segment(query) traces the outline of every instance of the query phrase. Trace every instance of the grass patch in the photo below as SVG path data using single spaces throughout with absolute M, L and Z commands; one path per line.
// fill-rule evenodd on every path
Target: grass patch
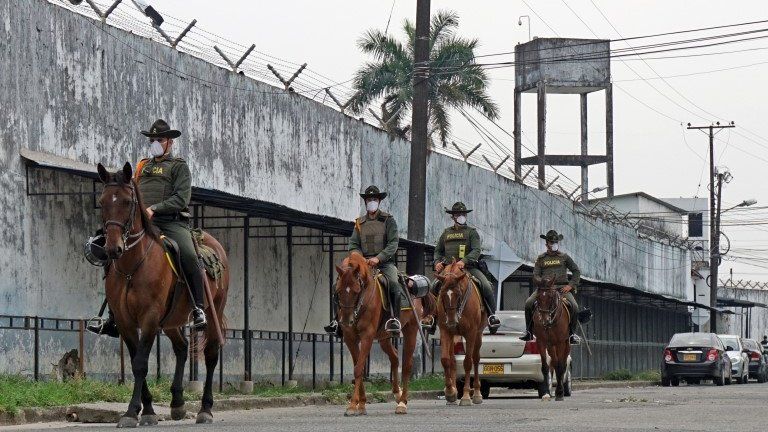
M 604 375 L 602 379 L 613 381 L 660 381 L 661 377 L 659 371 L 651 370 L 637 373 L 633 373 L 626 369 L 619 369 L 610 372 Z
M 0 376 L 0 413 L 7 412 L 15 415 L 21 407 L 43 407 L 64 406 L 82 403 L 97 402 L 116 402 L 127 403 L 130 399 L 133 386 L 86 379 L 79 379 L 66 382 L 40 381 L 36 382 L 20 376 Z M 298 395 L 320 394 L 330 401 L 336 403 L 344 403 L 354 387 L 351 383 L 339 384 L 333 383 L 325 386 L 322 390 L 314 391 L 310 388 L 300 386 L 292 388 L 283 387 L 267 382 L 261 382 L 254 385 L 253 395 L 264 398 Z M 430 375 L 410 381 L 410 391 L 429 390 L 439 390 L 443 388 L 443 379 L 435 375 Z M 155 402 L 169 402 L 171 397 L 169 380 L 154 381 L 148 380 L 149 386 Z M 370 394 L 376 392 L 391 392 L 391 386 L 388 379 L 380 378 L 372 378 L 365 390 Z M 226 385 L 222 393 L 215 392 L 214 396 L 242 395 L 234 385 Z M 199 400 L 200 394 L 184 391 L 185 400 Z M 372 398 L 376 401 L 383 398 Z

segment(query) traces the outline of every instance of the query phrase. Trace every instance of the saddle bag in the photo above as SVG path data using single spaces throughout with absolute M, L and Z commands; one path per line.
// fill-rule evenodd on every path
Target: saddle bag
M 414 275 L 406 277 L 405 287 L 406 285 L 408 292 L 416 298 L 420 298 L 426 296 L 429 291 L 431 287 L 431 282 L 426 276 L 422 275 Z

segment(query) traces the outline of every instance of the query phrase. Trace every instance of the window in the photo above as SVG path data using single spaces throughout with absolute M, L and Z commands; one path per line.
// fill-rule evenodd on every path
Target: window
M 703 237 L 703 213 L 690 213 L 688 216 L 688 237 Z

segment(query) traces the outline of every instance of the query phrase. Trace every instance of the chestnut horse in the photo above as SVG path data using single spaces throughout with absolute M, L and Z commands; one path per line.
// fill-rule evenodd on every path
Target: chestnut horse
M 569 330 L 569 311 L 564 297 L 560 289 L 554 286 L 554 278 L 542 278 L 535 276 L 532 283 L 537 287 L 535 310 L 533 316 L 533 331 L 541 358 L 542 370 L 542 377 L 550 378 L 550 368 L 554 368 L 556 379 L 556 387 L 555 391 L 556 401 L 562 401 L 564 394 L 564 377 L 567 370 L 567 363 L 570 353 Z M 548 399 L 550 386 L 547 386 L 547 394 L 543 395 L 543 399 Z
M 420 321 L 411 310 L 401 310 L 399 319 L 402 325 L 403 345 L 402 387 L 399 382 L 398 372 L 399 362 L 397 349 L 392 344 L 391 337 L 384 329 L 384 324 L 390 313 L 383 308 L 382 295 L 375 281 L 373 269 L 369 267 L 364 257 L 357 253 L 353 253 L 343 260 L 341 267 L 336 266 L 338 277 L 336 285 L 336 293 L 338 300 L 338 316 L 344 339 L 353 360 L 355 382 L 350 401 L 344 415 L 349 416 L 366 415 L 366 396 L 363 380 L 364 370 L 374 339 L 378 340 L 380 346 L 390 359 L 392 392 L 395 396 L 397 405 L 395 412 L 399 414 L 407 414 L 408 390 Z M 435 304 L 427 300 L 411 298 L 417 315 L 432 314 Z M 386 296 L 386 288 L 382 294 Z
M 128 349 L 135 382 L 132 397 L 127 411 L 119 420 L 118 427 L 136 427 L 139 422 L 138 414 L 141 410 L 140 425 L 157 425 L 157 418 L 152 406 L 152 397 L 147 386 L 148 358 L 157 334 L 162 330 L 171 341 L 176 359 L 176 364 L 172 387 L 171 415 L 174 420 L 184 419 L 185 413 L 182 382 L 188 349 L 188 342 L 182 331 L 193 308 L 185 287 L 174 306 L 173 301 L 177 278 L 166 258 L 159 234 L 146 213 L 139 188 L 132 178 L 132 166 L 127 162 L 121 171 L 110 173 L 99 163 L 98 168 L 99 179 L 105 184 L 99 201 L 106 242 L 105 249 L 111 261 L 106 276 L 106 297 L 120 333 Z M 197 423 L 211 423 L 213 419 L 211 409 L 213 405 L 212 382 L 219 355 L 220 341 L 210 322 L 205 333 L 204 353 L 206 368 L 206 378 L 200 411 L 197 416 Z M 213 249 L 225 265 L 220 280 L 208 279 L 215 304 L 207 306 L 206 314 L 210 317 L 210 308 L 214 307 L 224 323 L 224 309 L 228 290 L 229 276 L 226 254 L 221 245 L 206 232 L 202 242 Z
M 453 350 L 454 340 L 457 336 L 463 337 L 465 346 L 465 356 L 463 364 L 465 375 L 463 390 L 460 405 L 465 406 L 482 403 L 479 375 L 479 353 L 482 342 L 482 333 L 487 324 L 487 315 L 478 290 L 470 275 L 458 266 L 455 260 L 443 269 L 442 273 L 434 275 L 442 282 L 437 301 L 437 320 L 440 330 L 441 352 L 441 362 L 444 368 L 445 382 L 445 395 L 447 404 L 455 404 L 457 398 L 456 373 L 456 363 Z M 470 373 L 474 367 L 474 394 L 470 400 Z

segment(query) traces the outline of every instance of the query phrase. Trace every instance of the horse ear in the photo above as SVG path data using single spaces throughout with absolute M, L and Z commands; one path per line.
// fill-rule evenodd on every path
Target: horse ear
M 337 265 L 335 267 L 338 274 L 341 275 L 344 273 L 342 269 Z
M 98 163 L 97 168 L 98 175 L 100 180 L 104 183 L 108 183 L 109 179 L 109 173 L 104 166 L 100 163 Z
M 133 170 L 131 165 L 130 162 L 126 162 L 124 165 L 122 170 L 123 174 L 123 181 L 126 183 L 130 183 L 133 174 Z

